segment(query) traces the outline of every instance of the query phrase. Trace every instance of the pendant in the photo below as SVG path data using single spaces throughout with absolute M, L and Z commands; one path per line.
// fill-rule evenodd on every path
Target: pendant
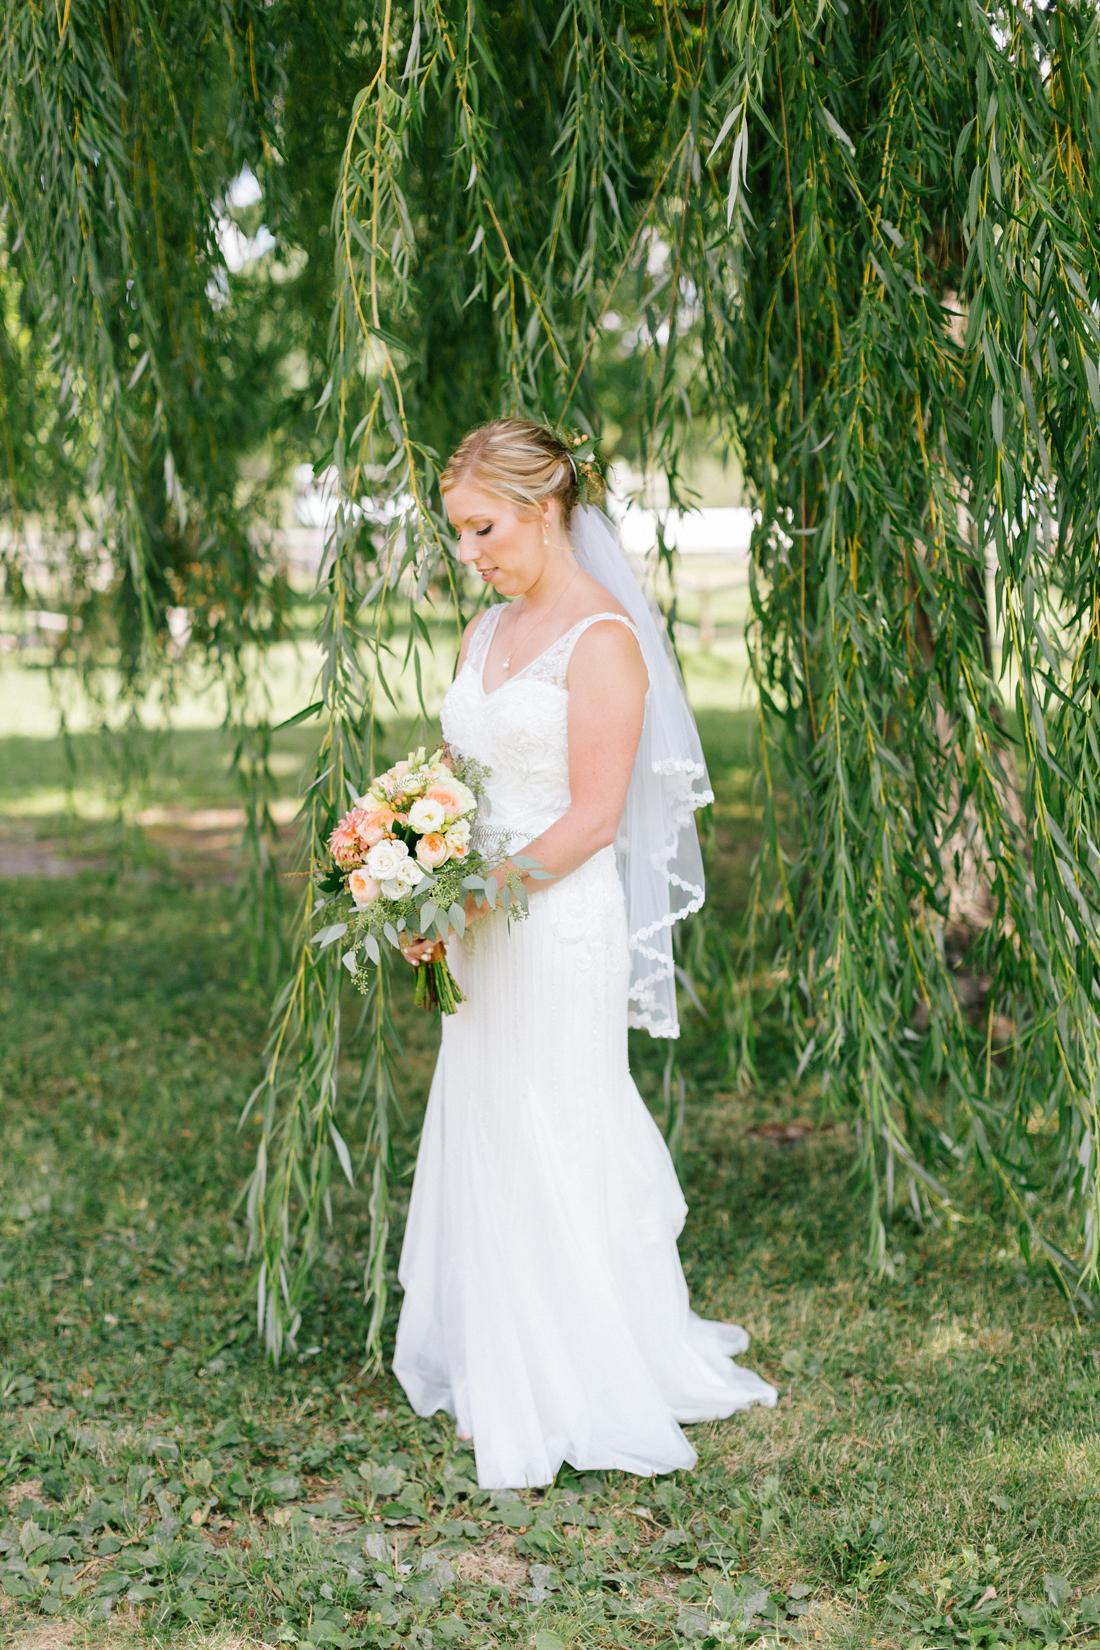
M 510 658 L 503 661 L 502 668 L 507 672 L 510 668 Z

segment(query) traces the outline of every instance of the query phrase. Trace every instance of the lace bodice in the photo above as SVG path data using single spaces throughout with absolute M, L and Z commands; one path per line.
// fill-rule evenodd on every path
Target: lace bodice
M 464 665 L 444 698 L 441 714 L 442 731 L 453 753 L 483 763 L 489 770 L 480 823 L 487 829 L 534 837 L 568 811 L 571 802 L 568 767 L 568 666 L 575 645 L 591 625 L 608 619 L 623 623 L 637 636 L 634 625 L 620 614 L 598 613 L 581 620 L 528 665 L 517 671 L 490 694 L 485 691 L 483 675 L 486 656 L 504 604 L 488 609 L 472 636 Z

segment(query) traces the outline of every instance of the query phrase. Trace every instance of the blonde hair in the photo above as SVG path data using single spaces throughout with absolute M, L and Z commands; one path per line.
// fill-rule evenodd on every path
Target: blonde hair
M 537 514 L 546 500 L 557 498 L 563 525 L 567 531 L 579 496 L 577 468 L 568 448 L 551 430 L 525 419 L 501 418 L 468 433 L 449 460 L 440 477 L 440 492 L 445 493 L 463 481 L 472 481 L 491 494 L 515 505 L 524 514 Z

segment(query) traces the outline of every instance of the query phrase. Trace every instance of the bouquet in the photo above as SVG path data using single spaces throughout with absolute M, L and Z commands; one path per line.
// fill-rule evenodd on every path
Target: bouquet
M 534 860 L 514 856 L 503 880 L 491 874 L 507 856 L 501 841 L 495 861 L 484 833 L 473 843 L 472 826 L 487 774 L 480 764 L 458 761 L 448 766 L 440 749 L 426 759 L 423 746 L 376 779 L 334 829 L 328 841 L 333 863 L 316 880 L 323 895 L 313 912 L 335 905 L 340 919 L 326 924 L 313 938 L 322 948 L 348 936 L 351 946 L 341 957 L 360 990 L 367 991 L 369 963 L 380 963 L 382 941 L 399 950 L 408 937 L 436 938 L 430 959 L 418 969 L 416 1003 L 452 1014 L 464 997 L 447 964 L 444 945 L 452 930 L 461 937 L 465 929 L 465 902 L 469 892 L 491 908 L 499 902 L 517 916 L 527 915 L 527 902 L 519 869 L 535 868 Z

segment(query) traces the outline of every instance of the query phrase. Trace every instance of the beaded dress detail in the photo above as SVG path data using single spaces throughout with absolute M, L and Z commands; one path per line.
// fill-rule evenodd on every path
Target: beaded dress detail
M 697 1458 L 679 1423 L 721 1418 L 754 1403 L 775 1404 L 776 1389 L 731 1361 L 749 1342 L 739 1326 L 702 1320 L 691 1309 L 675 1243 L 687 1210 L 665 1143 L 629 1075 L 627 1041 L 630 965 L 624 898 L 613 847 L 606 847 L 568 876 L 532 890 L 528 919 L 510 924 L 502 911 L 482 919 L 448 948 L 448 961 L 467 999 L 445 1022 L 424 1124 L 399 1273 L 405 1293 L 393 1366 L 417 1414 L 445 1410 L 474 1441 L 479 1484 L 486 1489 L 550 1484 L 564 1460 L 580 1470 L 617 1469 L 644 1475 L 690 1468 Z M 630 621 L 611 613 L 585 618 L 529 665 L 486 694 L 482 667 L 503 606 L 496 606 L 477 625 L 464 666 L 444 698 L 441 721 L 449 747 L 489 768 L 487 827 L 521 848 L 569 810 L 567 667 L 576 642 L 593 623 Z

